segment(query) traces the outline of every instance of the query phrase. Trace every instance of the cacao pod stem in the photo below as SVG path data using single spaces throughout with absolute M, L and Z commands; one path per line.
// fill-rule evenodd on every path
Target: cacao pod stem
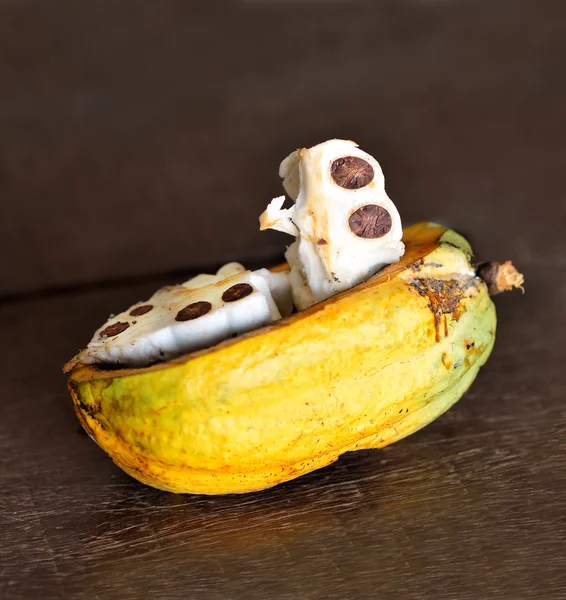
M 507 261 L 503 263 L 493 262 L 484 262 L 479 264 L 476 269 L 476 273 L 487 285 L 490 296 L 496 295 L 502 292 L 511 290 L 518 287 L 524 294 L 524 278 L 522 274 L 516 270 L 511 261 Z

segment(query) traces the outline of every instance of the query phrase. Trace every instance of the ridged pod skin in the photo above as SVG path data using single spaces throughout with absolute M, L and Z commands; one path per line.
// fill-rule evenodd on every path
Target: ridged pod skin
M 69 388 L 81 425 L 121 468 L 143 483 L 168 491 L 207 494 L 243 493 L 264 489 L 330 464 L 346 451 L 383 447 L 413 433 L 446 411 L 468 388 L 492 351 L 497 317 L 485 283 L 473 275 L 471 248 L 461 236 L 436 224 L 422 223 L 404 230 L 406 252 L 400 262 L 386 268 L 361 285 L 274 324 L 210 348 L 142 369 L 107 369 L 95 366 L 77 366 L 69 376 Z

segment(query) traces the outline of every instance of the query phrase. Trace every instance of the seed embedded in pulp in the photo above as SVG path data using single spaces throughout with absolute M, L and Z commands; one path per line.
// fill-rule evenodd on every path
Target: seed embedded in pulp
M 100 333 L 100 337 L 104 338 L 107 337 L 112 337 L 117 335 L 129 328 L 130 324 L 126 322 L 117 322 L 107 327 Z
M 366 239 L 373 239 L 382 237 L 388 233 L 392 227 L 392 220 L 388 211 L 382 207 L 377 205 L 365 205 L 354 212 L 349 219 L 349 227 L 356 236 Z
M 212 308 L 211 303 L 206 301 L 199 301 L 188 305 L 179 311 L 175 319 L 177 321 L 182 322 L 196 319 L 208 313 Z
M 374 170 L 370 163 L 360 157 L 348 156 L 334 160 L 331 165 L 331 175 L 336 184 L 346 189 L 353 190 L 367 186 L 374 178 Z
M 132 316 L 140 316 L 146 314 L 152 310 L 154 305 L 148 304 L 144 305 L 142 305 L 137 307 L 132 310 L 128 313 Z
M 246 283 L 240 283 L 232 286 L 225 291 L 222 296 L 222 300 L 225 302 L 234 302 L 239 300 L 253 293 L 253 288 L 250 284 Z

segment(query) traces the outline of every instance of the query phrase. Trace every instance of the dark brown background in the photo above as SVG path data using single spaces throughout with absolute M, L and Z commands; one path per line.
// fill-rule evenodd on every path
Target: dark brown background
M 323 598 L 556 599 L 566 597 L 566 490 L 564 306 L 566 302 L 566 76 L 566 4 L 561 0 L 439 0 L 268 2 L 225 2 L 29 1 L 0 3 L 0 327 L 1 334 L 0 379 L 0 598 Z M 174 496 L 145 488 L 127 477 L 78 429 L 59 369 L 108 314 L 150 294 L 156 287 L 235 258 L 255 264 L 279 258 L 286 236 L 258 231 L 257 216 L 279 190 L 278 163 L 292 149 L 331 137 L 353 138 L 382 162 L 389 191 L 406 222 L 436 219 L 469 235 L 480 258 L 513 259 L 527 277 L 527 293 L 498 298 L 499 332 L 494 355 L 462 402 L 430 427 L 387 449 L 348 455 L 333 466 L 267 492 L 239 497 Z

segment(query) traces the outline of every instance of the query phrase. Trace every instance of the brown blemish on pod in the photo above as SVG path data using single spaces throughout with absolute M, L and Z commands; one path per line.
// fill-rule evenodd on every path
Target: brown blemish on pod
M 368 239 L 373 239 L 382 237 L 388 233 L 392 227 L 392 220 L 388 211 L 384 208 L 378 205 L 366 205 L 353 212 L 349 219 L 349 224 L 350 228 L 355 235 L 361 238 Z
M 348 156 L 336 159 L 332 162 L 330 170 L 331 176 L 335 183 L 341 187 L 346 189 L 353 190 L 361 188 L 366 186 L 373 181 L 375 175 L 374 170 L 370 163 L 360 157 Z
M 253 293 L 253 288 L 250 284 L 246 283 L 240 283 L 232 286 L 225 291 L 222 296 L 222 300 L 225 302 L 234 302 L 239 300 Z
M 87 419 L 86 415 L 93 419 L 95 413 L 100 411 L 101 407 L 99 400 L 94 407 L 92 407 L 86 404 L 81 400 L 81 396 L 79 392 L 79 387 L 77 382 L 69 379 L 68 384 L 68 389 L 72 398 L 75 411 L 81 425 L 85 431 L 92 439 L 96 439 L 94 430 L 90 425 Z
M 182 322 L 196 319 L 208 313 L 212 308 L 211 303 L 206 301 L 200 301 L 188 305 L 182 309 L 178 312 L 175 318 L 176 321 Z
M 100 336 L 102 338 L 112 337 L 117 335 L 121 333 L 130 327 L 130 324 L 127 322 L 117 322 L 111 325 L 110 325 L 101 331 Z
M 423 259 L 419 259 L 414 262 L 414 263 L 409 265 L 408 268 L 409 269 L 414 272 L 417 272 L 421 270 L 423 266 Z
M 443 352 L 441 357 L 442 363 L 447 370 L 449 370 L 450 369 L 452 364 L 448 355 L 446 352 Z
M 460 313 L 460 303 L 463 299 L 468 289 L 478 285 L 474 279 L 460 280 L 453 279 L 448 280 L 429 278 L 418 278 L 413 280 L 410 284 L 420 295 L 428 299 L 428 306 L 433 315 L 437 343 L 441 338 L 441 323 L 443 326 L 445 335 L 448 335 L 448 316 L 458 320 Z M 444 324 L 442 318 L 444 315 Z

